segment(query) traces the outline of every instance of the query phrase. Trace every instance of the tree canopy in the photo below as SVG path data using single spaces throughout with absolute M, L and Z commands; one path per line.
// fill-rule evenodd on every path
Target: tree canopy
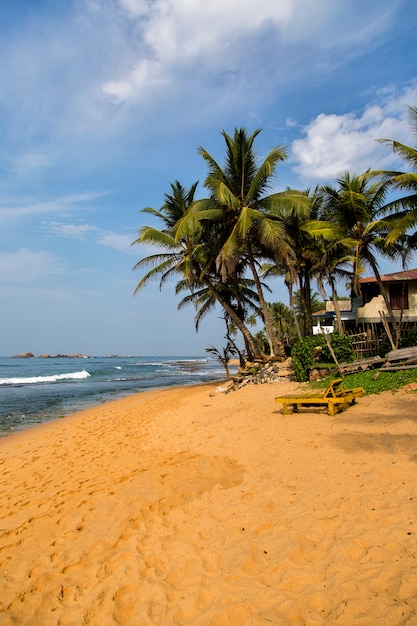
M 379 261 L 384 257 L 406 264 L 416 247 L 417 233 L 411 232 L 417 223 L 417 150 L 393 140 L 383 139 L 412 171 L 368 171 L 356 176 L 348 172 L 340 173 L 333 185 L 317 186 L 314 191 L 288 189 L 283 192 L 275 192 L 277 167 L 286 157 L 285 147 L 275 146 L 259 161 L 254 142 L 261 131 L 248 132 L 243 128 L 236 128 L 232 135 L 222 131 L 225 147 L 223 166 L 202 147 L 197 150 L 208 168 L 203 185 L 206 197 L 196 198 L 198 182 L 186 188 L 178 180 L 172 183 L 160 209 L 146 208 L 141 211 L 159 222 L 159 226 L 142 226 L 133 244 L 155 247 L 155 253 L 140 259 L 133 268 L 146 270 L 135 289 L 137 294 L 153 279 L 158 279 L 161 289 L 169 279 L 176 279 L 176 293 L 182 295 L 179 308 L 191 303 L 196 309 L 195 323 L 198 331 L 202 319 L 219 305 L 223 311 L 227 326 L 228 345 L 230 345 L 230 323 L 241 333 L 248 357 L 265 356 L 265 337 L 270 357 L 282 358 L 287 338 L 312 335 L 312 279 L 316 280 L 321 293 L 325 295 L 325 285 L 329 285 L 336 312 L 338 332 L 342 335 L 343 327 L 338 309 L 337 278 L 350 279 L 356 292 L 360 294 L 359 279 L 367 267 L 374 273 L 385 302 L 398 345 L 400 329 L 380 276 Z M 270 275 L 282 277 L 289 290 L 289 309 L 281 303 L 269 303 L 265 295 L 269 290 L 267 280 Z M 264 334 L 254 336 L 249 327 L 254 312 L 264 326 Z M 417 107 L 409 107 L 413 131 L 417 135 Z M 298 294 L 298 316 L 294 302 L 294 289 Z M 291 317 L 294 322 L 290 333 Z

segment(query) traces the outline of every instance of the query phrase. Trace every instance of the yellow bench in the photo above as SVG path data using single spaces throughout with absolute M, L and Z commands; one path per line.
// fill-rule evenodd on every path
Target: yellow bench
M 322 393 L 314 392 L 296 395 L 286 395 L 275 398 L 275 402 L 283 404 L 283 415 L 289 415 L 289 406 L 293 406 L 293 412 L 297 412 L 299 408 L 317 406 L 327 406 L 329 414 L 333 416 L 337 412 L 342 410 L 355 403 L 356 398 L 363 395 L 363 388 L 357 388 L 350 390 L 344 390 L 341 378 L 331 381 L 326 389 Z

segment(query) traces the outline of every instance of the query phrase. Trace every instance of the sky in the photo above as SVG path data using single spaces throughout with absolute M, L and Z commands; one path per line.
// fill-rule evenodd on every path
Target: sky
M 221 131 L 233 134 L 234 128 L 263 129 L 254 144 L 260 160 L 276 145 L 287 147 L 288 158 L 277 166 L 276 192 L 289 187 L 304 189 L 325 183 L 334 184 L 337 175 L 347 170 L 357 175 L 370 168 L 407 169 L 378 138 L 392 138 L 415 146 L 406 106 L 417 105 L 417 6 L 414 0 L 259 0 L 245 3 L 235 0 L 2 0 L 0 8 L 0 285 L 0 356 L 29 351 L 35 354 L 204 355 L 207 346 L 224 346 L 224 326 L 219 309 L 204 319 L 196 334 L 193 305 L 179 310 L 174 281 L 160 290 L 156 281 L 133 297 L 133 291 L 142 274 L 131 270 L 137 261 L 155 250 L 132 244 L 142 225 L 161 226 L 140 209 L 161 207 L 172 182 L 178 180 L 186 187 L 200 180 L 196 197 L 204 197 L 205 163 L 197 151 L 201 145 L 222 164 L 225 149 Z M 289 302 L 281 281 L 274 281 L 268 300 Z M 393 269 L 381 263 L 382 272 Z

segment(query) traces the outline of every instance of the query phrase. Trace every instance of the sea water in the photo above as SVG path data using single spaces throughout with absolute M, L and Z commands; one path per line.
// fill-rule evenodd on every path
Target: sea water
M 188 385 L 225 379 L 225 370 L 217 360 L 198 357 L 99 357 L 77 358 L 22 358 L 4 357 L 0 358 L 0 436 L 27 429 L 37 424 L 45 423 L 104 402 L 146 390 L 176 386 Z

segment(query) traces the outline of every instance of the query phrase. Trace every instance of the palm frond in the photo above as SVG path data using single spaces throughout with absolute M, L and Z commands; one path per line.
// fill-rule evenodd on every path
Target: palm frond
M 175 266 L 173 267 L 172 259 L 169 259 L 153 268 L 143 276 L 136 286 L 133 293 L 136 294 L 151 280 L 155 279 L 159 275 L 165 276 L 169 272 L 175 271 Z M 136 264 L 135 268 L 139 267 L 139 264 Z M 160 287 L 162 283 L 161 281 Z
M 286 159 L 287 155 L 285 148 L 281 147 L 276 147 L 269 153 L 257 171 L 249 188 L 246 196 L 247 200 L 259 200 L 263 192 L 270 187 L 270 178 L 274 175 L 277 163 Z
M 170 249 L 174 250 L 174 249 L 178 248 L 178 242 L 169 234 L 165 232 L 149 226 L 143 226 L 139 232 L 139 237 L 130 245 L 140 244 L 144 244 L 158 246 L 162 248 Z

